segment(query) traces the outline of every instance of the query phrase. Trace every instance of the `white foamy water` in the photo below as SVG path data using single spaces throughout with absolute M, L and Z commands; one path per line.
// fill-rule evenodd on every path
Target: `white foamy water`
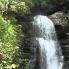
M 47 17 L 42 15 L 38 15 L 34 17 L 33 26 L 37 27 L 36 26 L 39 28 L 39 32 L 36 33 L 39 33 L 39 37 L 36 37 L 36 39 L 39 43 L 40 55 L 40 69 L 62 69 L 63 65 L 63 58 L 61 49 L 59 44 L 57 40 L 56 34 L 53 22 Z

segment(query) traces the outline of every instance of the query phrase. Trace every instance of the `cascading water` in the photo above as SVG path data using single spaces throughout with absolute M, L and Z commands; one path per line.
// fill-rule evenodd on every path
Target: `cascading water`
M 55 29 L 53 23 L 48 17 L 42 15 L 38 15 L 34 17 L 33 25 L 36 30 L 37 30 L 36 27 L 39 29 L 38 32 L 35 32 L 39 35 L 37 37 L 35 36 L 37 41 L 39 42 L 40 57 L 40 69 L 62 69 L 63 65 L 63 58 L 60 46 L 57 40 Z

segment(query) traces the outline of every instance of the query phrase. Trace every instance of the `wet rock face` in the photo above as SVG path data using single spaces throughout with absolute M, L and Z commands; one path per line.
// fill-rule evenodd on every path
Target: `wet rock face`
M 63 22 L 61 22 L 61 17 L 62 17 L 64 13 L 60 11 L 58 12 L 57 12 L 51 15 L 50 17 L 55 24 L 59 25 L 63 25 Z
M 69 25 L 66 19 L 65 21 L 65 18 L 67 18 L 63 15 L 66 15 L 62 12 L 57 12 L 53 14 L 50 16 L 50 17 L 55 24 L 56 31 L 58 38 L 59 41 L 62 49 L 62 52 L 64 56 L 64 69 L 69 69 L 69 64 L 68 66 L 69 62 L 69 31 L 68 27 L 69 29 Z
M 56 31 L 57 34 L 59 39 L 66 39 L 67 37 L 67 33 L 66 35 L 67 32 L 66 27 L 67 21 L 65 21 L 64 13 L 60 11 L 58 12 L 57 12 L 51 15 L 50 17 L 52 21 L 53 21 L 55 25 Z
M 68 30 L 69 26 L 69 16 L 68 15 L 69 13 L 66 14 L 60 11 L 58 12 L 57 12 L 51 15 L 50 18 L 54 23 L 55 24 L 56 32 L 58 36 L 59 39 L 68 39 L 69 37 L 69 28 Z

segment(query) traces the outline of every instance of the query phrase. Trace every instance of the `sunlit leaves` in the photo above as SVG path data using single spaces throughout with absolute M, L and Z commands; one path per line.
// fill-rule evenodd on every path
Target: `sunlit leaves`
M 9 10 L 17 13 L 22 15 L 30 13 L 30 8 L 24 3 L 26 2 L 16 1 L 12 1 L 10 5 L 10 6 Z
M 7 67 L 7 65 L 11 64 L 11 63 L 13 59 L 13 57 L 12 59 L 13 55 L 19 48 L 17 44 L 17 37 L 16 26 L 12 24 L 10 20 L 5 20 L 1 15 L 0 18 L 0 53 L 2 53 L 1 57 L 2 55 L 3 57 L 3 59 L 1 64 L 0 65 L 6 65 L 2 67 Z M 0 58 L 0 60 L 1 60 L 1 59 Z
M 0 0 L 0 12 L 1 16 L 4 12 L 6 13 L 8 8 L 9 0 Z

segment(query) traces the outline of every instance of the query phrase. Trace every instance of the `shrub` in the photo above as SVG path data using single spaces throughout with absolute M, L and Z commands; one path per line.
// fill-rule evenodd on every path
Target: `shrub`
M 12 24 L 10 20 L 5 20 L 1 15 L 0 18 L 0 69 L 12 69 L 10 67 L 10 66 L 15 63 L 11 63 L 14 62 L 12 60 L 14 59 L 12 58 L 14 53 L 18 51 L 19 49 L 17 42 L 17 36 L 16 27 L 13 23 Z M 16 68 L 16 63 L 15 66 Z M 1 57 L 2 57 L 2 58 L 1 59 Z M 12 65 L 12 67 L 13 67 L 13 66 Z M 9 68 L 8 68 L 8 67 L 9 67 Z

